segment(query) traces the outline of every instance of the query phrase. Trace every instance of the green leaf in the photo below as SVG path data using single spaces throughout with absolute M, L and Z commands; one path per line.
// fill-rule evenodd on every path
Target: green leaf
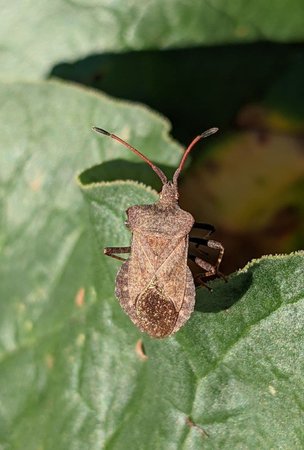
M 1 185 L 1 226 L 0 241 L 2 258 L 0 264 L 1 281 L 0 326 L 0 447 L 31 449 L 41 446 L 45 448 L 100 448 L 102 437 L 98 430 L 102 421 L 103 436 L 107 434 L 104 423 L 108 406 L 105 402 L 97 414 L 95 406 L 82 397 L 82 389 L 96 393 L 91 381 L 95 380 L 98 392 L 104 383 L 101 379 L 111 381 L 111 358 L 106 362 L 108 341 L 102 353 L 99 340 L 104 338 L 92 326 L 93 321 L 100 329 L 103 314 L 111 314 L 111 308 L 104 307 L 97 298 L 93 280 L 94 268 L 86 210 L 75 177 L 85 167 L 114 158 L 127 158 L 138 162 L 138 157 L 110 139 L 98 135 L 90 129 L 93 124 L 114 131 L 140 148 L 155 162 L 176 166 L 181 154 L 181 148 L 168 137 L 169 124 L 161 117 L 141 106 L 112 100 L 108 97 L 61 83 L 45 82 L 20 84 L 0 84 L 2 133 L 0 137 L 1 159 L 0 171 Z M 89 371 L 93 370 L 89 385 L 83 359 L 86 355 L 85 347 L 92 344 L 98 347 L 98 357 L 104 368 L 96 379 L 94 362 Z M 113 348 L 124 347 L 125 333 L 115 333 L 110 323 L 111 334 L 114 340 Z M 112 284 L 108 284 L 108 293 L 112 293 Z M 91 401 L 100 404 L 97 397 Z M 92 352 L 88 358 L 96 358 Z
M 302 5 L 300 0 L 286 0 L 269 3 L 262 1 L 249 2 L 245 0 L 237 2 L 218 0 L 212 2 L 172 0 L 152 0 L 148 5 L 139 0 L 128 2 L 101 1 L 97 3 L 91 2 L 69 2 L 55 1 L 50 3 L 45 0 L 38 5 L 33 2 L 7 2 L 2 5 L 1 36 L 1 76 L 8 78 L 38 78 L 47 74 L 56 63 L 80 58 L 88 54 L 111 52 L 124 52 L 132 50 L 175 48 L 211 44 L 272 40 L 281 42 L 302 40 L 304 36 L 302 18 L 300 13 Z
M 146 370 L 137 381 L 137 387 L 129 404 L 124 410 L 124 418 L 107 443 L 110 448 L 123 449 L 126 443 L 136 449 L 171 448 L 200 448 L 203 441 L 206 449 L 257 448 L 300 448 L 301 440 L 299 419 L 301 412 L 300 394 L 301 384 L 301 369 L 300 356 L 303 339 L 302 329 L 304 308 L 304 252 L 287 256 L 268 257 L 253 263 L 232 277 L 227 284 L 220 281 L 213 283 L 214 293 L 203 291 L 198 292 L 196 311 L 183 329 L 171 338 L 159 341 L 144 337 L 144 345 L 148 359 L 145 363 Z M 129 195 L 136 203 L 151 203 L 155 197 L 142 187 L 123 182 L 102 183 L 84 186 L 83 191 L 88 204 L 96 242 L 98 248 L 108 245 L 128 245 L 130 237 L 123 226 L 124 211 L 129 205 Z M 114 289 L 114 276 L 120 264 L 113 260 L 99 259 L 99 273 L 112 273 L 112 289 Z M 102 298 L 106 281 L 99 275 L 97 285 L 97 297 Z M 110 215 L 116 219 L 117 232 L 107 229 L 105 222 Z M 121 310 L 121 318 L 126 329 L 132 334 L 135 328 Z M 113 309 L 120 309 L 114 300 Z
M 122 134 L 155 161 L 173 167 L 179 158 L 179 147 L 167 137 L 168 124 L 145 108 L 112 100 L 95 93 L 57 83 L 0 84 L 2 100 L 1 121 L 4 126 L 0 138 L 3 161 L 0 168 L 2 184 L 0 339 L 0 448 L 29 450 L 126 449 L 179 449 L 284 448 L 302 448 L 301 419 L 302 362 L 300 355 L 303 344 L 303 252 L 287 256 L 263 258 L 231 277 L 227 284 L 221 281 L 214 282 L 212 294 L 203 289 L 198 292 L 196 310 L 187 324 L 174 337 L 157 341 L 142 335 L 123 312 L 114 296 L 114 279 L 120 263 L 102 255 L 101 249 L 106 245 L 126 245 L 131 237 L 124 226 L 125 210 L 130 204 L 154 202 L 156 194 L 153 190 L 133 181 L 113 180 L 117 170 L 126 178 L 143 174 L 134 155 L 110 140 L 90 133 L 90 126 L 96 124 Z M 102 161 L 106 162 L 80 175 L 84 203 L 74 173 Z M 141 337 L 148 360 L 141 358 L 135 347 Z M 123 173 L 124 157 L 129 158 Z

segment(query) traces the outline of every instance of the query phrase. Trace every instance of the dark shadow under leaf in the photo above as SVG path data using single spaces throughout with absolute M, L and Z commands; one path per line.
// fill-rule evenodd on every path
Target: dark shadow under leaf
M 137 181 L 149 186 L 158 191 L 161 189 L 161 183 L 157 176 L 147 164 L 132 162 L 121 159 L 115 159 L 90 168 L 81 173 L 79 177 L 80 180 L 83 185 L 87 185 L 100 182 L 120 180 L 132 180 Z M 161 164 L 157 164 L 170 180 L 172 178 L 175 168 Z
M 250 287 L 252 283 L 252 274 L 250 269 L 247 272 L 241 273 L 235 276 L 230 277 L 226 283 L 222 280 L 217 280 L 210 284 L 213 291 L 209 292 L 204 288 L 198 288 L 196 295 L 196 303 L 195 310 L 206 313 L 209 312 L 217 312 L 223 310 L 229 309 L 231 306 L 239 301 Z

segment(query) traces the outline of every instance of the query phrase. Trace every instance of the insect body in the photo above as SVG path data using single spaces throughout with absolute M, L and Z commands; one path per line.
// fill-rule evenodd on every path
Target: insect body
M 190 229 L 199 228 L 204 229 L 209 233 L 215 230 L 211 225 L 196 223 L 191 214 L 181 209 L 178 204 L 178 192 L 177 181 L 187 156 L 193 147 L 199 140 L 216 132 L 218 128 L 213 128 L 198 136 L 194 139 L 185 152 L 171 182 L 166 177 L 162 171 L 137 150 L 117 136 L 94 126 L 94 130 L 111 137 L 127 147 L 147 162 L 160 178 L 163 184 L 159 199 L 155 204 L 147 205 L 136 205 L 128 208 L 126 225 L 132 231 L 132 240 L 131 247 L 108 247 L 103 250 L 105 254 L 114 258 L 124 261 L 117 275 L 115 292 L 122 307 L 139 329 L 153 337 L 162 338 L 175 333 L 189 318 L 194 308 L 195 298 L 195 285 L 193 277 L 187 262 L 189 258 L 204 271 L 196 277 L 197 284 L 204 284 L 202 279 L 214 275 L 222 275 L 218 270 L 224 251 L 223 246 L 217 241 L 199 238 L 189 238 Z M 217 264 L 213 265 L 199 257 L 189 253 L 189 240 L 198 246 L 203 245 L 218 250 Z M 117 254 L 130 253 L 129 259 L 122 258 Z

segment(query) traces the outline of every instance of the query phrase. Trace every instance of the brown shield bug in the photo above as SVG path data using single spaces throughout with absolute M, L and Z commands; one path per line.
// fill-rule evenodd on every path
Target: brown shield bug
M 132 231 L 132 241 L 130 247 L 108 247 L 103 250 L 105 254 L 124 262 L 119 271 L 116 278 L 116 295 L 122 307 L 137 327 L 151 336 L 157 338 L 162 338 L 172 335 L 188 320 L 194 308 L 195 298 L 195 285 L 204 285 L 203 279 L 213 276 L 223 276 L 218 270 L 225 249 L 218 241 L 189 236 L 191 229 L 204 229 L 208 235 L 214 231 L 214 227 L 208 224 L 195 222 L 191 214 L 181 209 L 178 203 L 179 198 L 177 181 L 186 159 L 193 146 L 200 140 L 217 132 L 218 128 L 211 128 L 195 138 L 187 148 L 173 177 L 173 181 L 169 181 L 161 169 L 157 167 L 145 156 L 129 144 L 117 136 L 95 126 L 94 130 L 119 142 L 143 159 L 154 171 L 162 181 L 163 185 L 158 201 L 154 204 L 132 206 L 128 208 L 126 226 Z M 218 253 L 216 264 L 212 264 L 189 250 L 189 242 L 195 243 L 196 248 L 203 246 L 215 249 Z M 190 258 L 202 271 L 195 278 L 195 282 L 187 262 Z M 130 253 L 129 260 L 116 255 Z

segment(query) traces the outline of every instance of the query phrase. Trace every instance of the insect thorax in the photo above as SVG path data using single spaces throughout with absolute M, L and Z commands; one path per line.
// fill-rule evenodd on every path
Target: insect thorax
M 144 232 L 145 234 L 151 232 L 151 233 L 164 234 L 171 236 L 178 236 L 187 235 L 193 226 L 194 220 L 191 214 L 181 209 L 177 203 L 174 205 L 164 207 L 161 203 L 156 203 L 151 205 L 133 206 L 127 210 L 128 224 L 131 231 L 135 230 Z

